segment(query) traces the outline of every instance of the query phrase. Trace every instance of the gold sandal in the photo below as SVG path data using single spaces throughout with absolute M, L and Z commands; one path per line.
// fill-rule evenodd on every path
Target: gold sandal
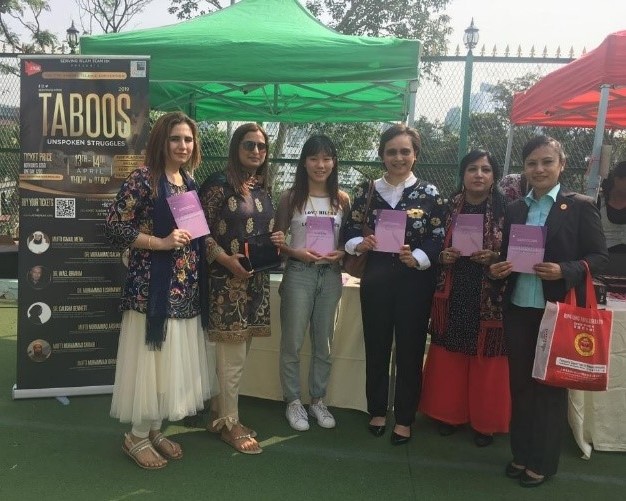
M 215 426 L 215 422 L 219 419 L 216 413 L 211 412 L 209 415 L 209 419 L 206 426 L 206 429 L 208 432 L 216 434 L 221 432 L 221 429 L 219 429 Z M 245 434 L 247 434 L 252 438 L 257 438 L 257 432 L 253 429 L 247 427 L 241 423 L 239 423 L 243 430 Z
M 182 449 L 179 444 L 173 442 L 166 437 L 163 433 L 159 431 L 159 432 L 150 439 L 151 443 L 157 451 L 161 455 L 168 459 L 177 460 L 182 459 L 183 455 Z M 174 454 L 170 453 L 166 448 L 162 446 L 163 442 L 169 443 L 169 447 L 173 450 L 179 449 L 179 454 Z
M 153 445 L 148 438 L 143 439 L 136 443 L 133 443 L 129 433 L 127 433 L 121 450 L 140 467 L 149 470 L 154 470 L 163 468 L 167 465 L 167 461 L 161 456 L 158 451 L 154 449 Z M 161 459 L 165 461 L 162 465 L 150 465 L 145 462 L 140 461 L 139 454 L 145 450 L 150 450 L 157 459 Z M 131 443 L 133 446 L 127 446 L 127 442 Z
M 259 447 L 255 449 L 247 449 L 243 448 L 243 441 L 255 440 L 248 434 L 246 434 L 235 436 L 231 436 L 229 431 L 222 431 L 220 435 L 221 440 L 228 444 L 240 453 L 254 455 L 262 453 L 263 449 Z

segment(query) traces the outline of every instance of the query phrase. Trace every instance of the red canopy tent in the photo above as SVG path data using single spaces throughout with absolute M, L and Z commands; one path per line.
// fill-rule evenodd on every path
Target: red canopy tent
M 620 31 L 610 35 L 595 49 L 549 74 L 527 90 L 514 96 L 511 114 L 511 122 L 516 125 L 534 124 L 548 126 L 581 127 L 596 127 L 601 86 L 609 85 L 608 107 L 604 127 L 611 128 L 626 128 L 626 31 Z
M 596 131 L 586 192 L 593 195 L 597 190 L 599 182 L 598 176 L 599 160 L 604 128 L 626 128 L 626 30 L 610 34 L 598 47 L 574 61 L 547 75 L 526 91 L 514 95 L 511 116 L 511 123 L 517 125 L 529 125 L 575 127 L 594 127 Z M 507 159 L 511 152 L 507 151 Z

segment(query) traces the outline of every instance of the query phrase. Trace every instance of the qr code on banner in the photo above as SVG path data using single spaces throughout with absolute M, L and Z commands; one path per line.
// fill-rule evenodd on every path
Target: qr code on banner
M 131 78 L 145 78 L 146 74 L 147 62 L 145 61 L 130 61 L 130 74 Z
M 55 218 L 76 218 L 76 198 L 55 198 Z

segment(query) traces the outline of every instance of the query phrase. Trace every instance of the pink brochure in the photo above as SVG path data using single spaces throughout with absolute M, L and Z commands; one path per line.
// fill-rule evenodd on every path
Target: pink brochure
M 334 251 L 335 249 L 335 238 L 333 224 L 334 222 L 332 217 L 325 217 L 307 216 L 306 223 L 306 248 L 314 251 L 324 256 Z
M 510 230 L 509 244 L 507 254 L 507 260 L 513 264 L 513 271 L 517 272 L 535 274 L 533 267 L 535 264 L 543 262 L 545 249 L 545 238 L 546 230 L 545 226 L 538 226 L 519 224 L 512 224 Z
M 395 253 L 399 253 L 401 248 L 404 244 L 405 238 L 407 214 L 406 211 L 382 209 L 377 212 L 377 220 L 375 230 L 375 235 L 377 244 L 374 250 L 381 252 Z
M 184 229 L 190 232 L 193 239 L 206 235 L 210 233 L 208 226 L 197 192 L 193 190 L 178 195 L 174 195 L 166 198 L 178 229 Z
M 484 214 L 458 214 L 455 219 L 452 231 L 452 246 L 460 251 L 462 256 L 469 256 L 475 252 L 483 249 L 483 228 Z

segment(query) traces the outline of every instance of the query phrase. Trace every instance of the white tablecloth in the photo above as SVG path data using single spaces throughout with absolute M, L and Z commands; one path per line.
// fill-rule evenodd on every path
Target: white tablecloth
M 344 285 L 337 316 L 335 332 L 332 348 L 332 368 L 325 403 L 330 406 L 361 410 L 365 412 L 367 408 L 365 394 L 365 356 L 363 340 L 358 281 L 350 277 Z M 278 288 L 282 275 L 271 275 L 271 337 L 253 339 L 240 387 L 240 394 L 274 400 L 284 400 L 279 377 L 279 355 L 281 328 L 280 321 L 280 298 L 278 294 Z M 301 394 L 304 404 L 309 402 L 308 385 L 308 372 L 311 353 L 308 335 L 301 352 Z
M 609 372 L 609 386 L 607 392 L 588 392 L 576 390 L 569 390 L 569 401 L 568 416 L 570 425 L 576 441 L 583 452 L 585 458 L 589 459 L 592 449 L 603 451 L 626 451 L 626 301 L 609 301 L 607 307 L 614 311 Z

